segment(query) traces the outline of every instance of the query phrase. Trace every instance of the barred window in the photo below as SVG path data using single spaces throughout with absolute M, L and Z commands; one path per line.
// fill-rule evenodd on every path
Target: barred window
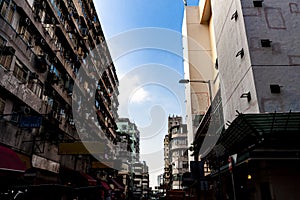
M 12 61 L 12 54 L 14 54 L 13 50 L 10 48 L 6 46 L 7 41 L 2 37 L 0 35 L 0 66 L 6 69 L 9 69 Z
M 34 80 L 30 81 L 30 82 L 28 86 L 29 89 L 40 98 L 42 98 L 42 88 L 43 90 L 42 82 L 38 80 Z
M 0 97 L 0 114 L 3 114 L 4 112 L 5 104 L 5 100 L 4 99 Z
M 6 69 L 8 69 L 6 70 L 10 69 L 10 67 L 12 60 L 12 55 L 2 55 L 4 54 L 0 55 L 0 66 L 1 66 Z
M 25 83 L 27 79 L 28 69 L 26 69 L 24 65 L 22 65 L 17 59 L 16 62 L 14 69 L 13 74 L 17 79 L 23 83 Z
M 0 3 L 0 8 L 2 17 L 4 18 L 10 23 L 12 22 L 13 16 L 16 9 L 16 6 L 14 2 L 10 0 L 2 0 Z

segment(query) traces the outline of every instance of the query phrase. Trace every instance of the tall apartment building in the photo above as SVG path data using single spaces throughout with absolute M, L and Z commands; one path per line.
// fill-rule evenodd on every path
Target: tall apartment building
M 114 150 L 118 140 L 116 121 L 118 101 L 118 80 L 95 8 L 92 0 L 0 0 L 0 7 L 0 103 L 0 129 L 1 157 L 1 184 L 8 185 L 17 183 L 10 175 L 2 177 L 2 168 L 11 173 L 23 172 L 31 168 L 31 172 L 26 172 L 33 184 L 52 183 L 66 184 L 61 180 L 72 181 L 59 177 L 63 171 L 79 171 L 86 173 L 91 171 L 92 163 L 97 160 L 83 147 L 79 140 L 96 141 L 101 141 L 103 152 L 96 152 L 98 159 L 111 160 L 115 158 Z M 5 154 L 10 152 L 17 155 L 15 159 L 20 158 L 22 165 L 13 162 L 6 166 Z M 84 126 L 78 127 L 73 115 L 83 115 Z M 91 110 L 85 109 L 83 103 L 90 103 Z M 73 90 L 76 86 L 80 92 L 75 97 Z
M 299 117 L 300 105 L 298 100 L 300 88 L 297 82 L 300 71 L 299 54 L 300 50 L 299 45 L 300 40 L 297 34 L 299 27 L 297 26 L 299 9 L 299 2 L 272 1 L 264 0 L 243 1 L 234 0 L 224 3 L 212 0 L 200 1 L 199 7 L 185 7 L 184 29 L 190 38 L 199 42 L 193 45 L 191 40 L 185 41 L 185 52 L 189 58 L 194 57 L 192 49 L 198 47 L 198 57 L 199 61 L 196 68 L 193 60 L 185 64 L 185 79 L 201 79 L 212 80 L 212 102 L 199 123 L 194 136 L 194 158 L 206 163 L 211 170 L 210 174 L 199 178 L 209 180 L 215 198 L 220 199 L 224 198 L 277 199 L 296 198 L 299 194 L 294 185 L 298 185 L 299 173 L 298 145 L 295 141 L 299 132 Z M 192 110 L 193 101 L 189 84 L 186 93 L 189 102 L 187 110 Z M 206 142 L 209 138 L 218 140 L 209 144 Z M 201 52 L 208 52 L 201 57 Z M 211 73 L 205 76 L 208 69 Z M 208 66 L 204 61 L 208 59 Z
M 143 165 L 142 180 L 142 197 L 146 198 L 150 198 L 151 190 L 150 185 L 149 172 L 149 168 L 146 163 L 147 162 L 143 161 Z
M 164 143 L 165 149 L 164 159 L 165 161 L 164 184 L 170 189 L 181 189 L 182 177 L 183 173 L 188 172 L 189 167 L 188 163 L 187 146 L 187 129 L 185 124 L 182 124 L 182 117 L 178 116 L 168 116 L 168 135 L 166 135 Z
M 122 167 L 118 174 L 123 176 L 123 182 L 126 187 L 126 192 L 130 198 L 137 198 L 137 199 L 141 197 L 143 192 L 142 187 L 143 165 L 140 161 L 139 152 L 140 154 L 140 133 L 135 123 L 133 123 L 127 118 L 119 118 L 117 122 L 118 130 L 120 137 L 120 142 L 117 148 L 117 153 L 118 151 L 117 157 L 121 162 Z
M 140 133 L 135 123 L 133 123 L 127 118 L 118 118 L 117 123 L 118 130 L 117 130 L 121 136 L 121 141 L 120 145 L 118 145 L 119 150 L 118 151 L 118 156 L 123 162 L 124 163 L 128 162 L 128 164 L 132 163 L 139 162 L 140 156 L 139 158 L 140 149 L 139 144 L 140 146 Z
M 164 173 L 162 174 L 162 178 L 160 183 L 159 181 L 159 186 L 161 186 L 163 188 L 170 188 L 171 186 L 171 177 L 172 173 L 171 171 L 172 169 L 170 164 L 169 153 L 169 141 L 170 143 L 169 139 L 169 135 L 165 135 L 164 142 Z M 160 178 L 160 175 L 159 176 Z

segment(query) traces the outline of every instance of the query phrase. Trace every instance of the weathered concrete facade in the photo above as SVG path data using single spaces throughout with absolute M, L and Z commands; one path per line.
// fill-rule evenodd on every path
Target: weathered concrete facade
M 115 120 L 118 116 L 117 111 L 118 80 L 114 65 L 111 61 L 110 55 L 94 5 L 92 0 L 74 0 L 68 1 L 42 0 L 0 0 L 0 7 L 0 133 L 0 144 L 15 151 L 23 160 L 26 164 L 26 169 L 33 169 L 48 174 L 40 177 L 38 173 L 32 173 L 38 181 L 32 184 L 51 183 L 63 183 L 58 179 L 59 169 L 63 167 L 76 171 L 87 173 L 98 169 L 92 169 L 92 162 L 97 161 L 91 154 L 81 151 L 65 153 L 61 151 L 61 143 L 73 144 L 80 141 L 79 132 L 89 136 L 83 139 L 100 138 L 105 141 L 104 146 L 106 153 L 102 152 L 99 158 L 110 160 L 115 159 L 115 148 L 118 138 L 116 132 L 117 126 Z M 84 98 L 88 99 L 92 89 L 96 91 L 91 104 L 92 110 L 83 110 Z M 75 127 L 74 116 L 83 114 L 86 123 L 81 127 Z M 82 99 L 75 95 L 73 89 L 76 85 L 79 89 Z M 97 117 L 89 117 L 92 112 Z M 93 84 L 87 84 L 92 78 Z M 78 100 L 76 105 L 72 100 Z M 98 84 L 96 89 L 94 83 Z M 76 109 L 72 110 L 77 105 Z

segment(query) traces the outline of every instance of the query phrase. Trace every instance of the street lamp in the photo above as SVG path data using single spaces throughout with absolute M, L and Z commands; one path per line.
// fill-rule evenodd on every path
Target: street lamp
M 210 105 L 211 103 L 212 105 L 212 95 L 211 82 L 210 80 L 204 81 L 206 80 L 192 80 L 186 79 L 182 79 L 178 81 L 180 82 L 178 83 L 185 84 L 192 82 L 204 83 L 208 84 L 209 90 Z

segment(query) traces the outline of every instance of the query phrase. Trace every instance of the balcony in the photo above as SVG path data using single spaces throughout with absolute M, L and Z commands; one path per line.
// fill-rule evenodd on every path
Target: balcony
M 42 100 L 36 95 L 28 88 L 27 87 L 27 82 L 20 82 L 10 71 L 6 71 L 2 68 L 0 68 L 0 77 L 2 77 L 0 81 L 0 85 L 8 91 L 19 98 L 27 104 L 31 106 L 36 112 L 40 112 L 40 108 L 42 107 Z

